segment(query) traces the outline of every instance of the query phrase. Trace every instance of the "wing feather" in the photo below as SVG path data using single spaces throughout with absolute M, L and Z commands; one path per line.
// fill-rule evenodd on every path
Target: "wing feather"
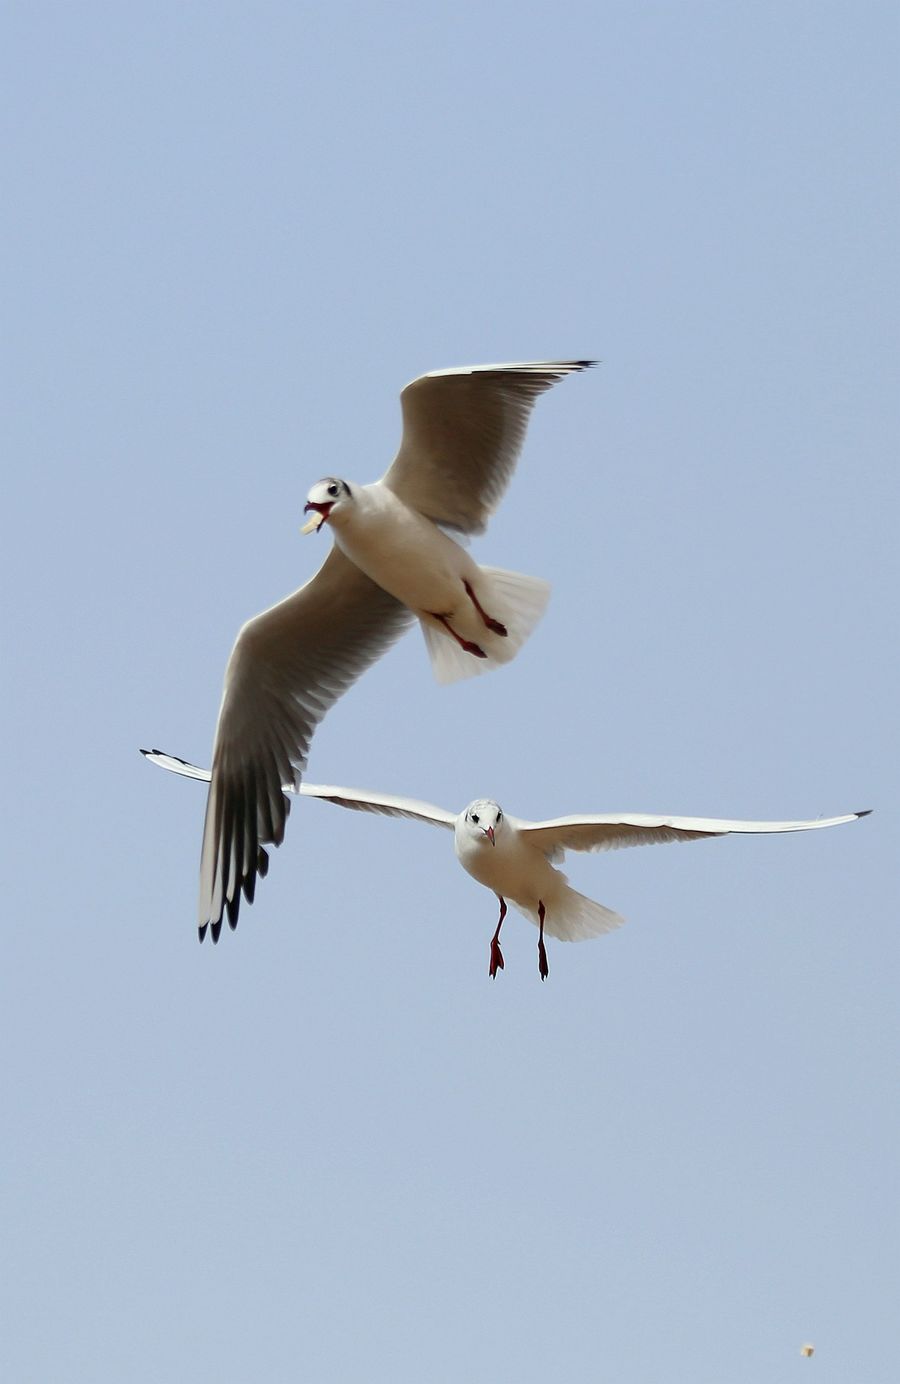
M 356 568 L 339 550 L 334 548 L 317 574 L 303 588 L 242 627 L 228 665 L 215 742 L 202 849 L 198 924 L 201 941 L 209 925 L 216 941 L 224 912 L 233 928 L 238 922 L 241 889 L 251 902 L 264 855 L 263 843 L 281 844 L 290 807 L 283 791 L 299 787 L 314 729 L 332 704 L 399 636 L 413 619 L 409 611 Z M 205 771 L 154 750 L 146 756 L 162 766 L 194 778 L 205 778 Z
M 300 795 L 316 797 L 348 809 L 420 821 L 452 829 L 455 825 L 457 814 L 425 802 L 401 796 L 341 787 L 304 784 L 299 787 Z
M 406 797 L 344 787 L 301 783 L 298 787 L 284 786 L 283 791 L 316 798 L 353 810 L 410 819 L 451 828 L 455 826 L 457 814 L 425 802 Z M 208 782 L 211 776 L 209 771 L 157 750 L 141 750 L 142 754 L 152 762 L 179 775 Z M 268 798 L 261 805 L 261 813 L 268 809 Z M 271 836 L 261 836 L 261 839 L 271 840 Z
M 832 827 L 868 815 L 866 811 L 825 819 L 773 822 L 630 814 L 606 814 L 571 816 L 535 823 L 517 822 L 518 828 L 529 842 L 541 850 L 552 860 L 561 860 L 565 849 L 592 852 L 662 842 L 693 840 L 736 833 L 745 834 L 767 834 L 793 832 Z
M 464 367 L 432 372 L 412 381 L 401 393 L 403 432 L 399 452 L 382 480 L 403 501 L 435 521 L 472 534 L 481 533 L 505 491 L 521 451 L 532 407 L 539 396 L 564 376 L 589 368 L 594 362 L 573 360 Z

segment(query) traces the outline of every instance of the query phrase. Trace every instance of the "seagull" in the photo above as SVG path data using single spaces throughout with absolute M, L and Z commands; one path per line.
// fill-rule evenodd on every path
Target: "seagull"
M 330 526 L 333 548 L 315 576 L 298 591 L 243 625 L 228 662 L 215 739 L 201 855 L 198 927 L 201 942 L 209 929 L 217 941 L 226 912 L 231 928 L 237 925 L 241 894 L 252 904 L 257 878 L 268 871 L 265 843 L 282 844 L 289 806 L 281 787 L 299 788 L 315 726 L 344 691 L 397 640 L 415 617 L 419 618 L 437 681 L 444 683 L 498 666 L 514 657 L 544 611 L 550 591 L 545 581 L 478 565 L 451 533 L 467 536 L 483 532 L 512 475 L 536 398 L 558 381 L 595 363 L 585 359 L 466 367 L 432 372 L 412 381 L 401 393 L 403 428 L 399 452 L 382 478 L 368 486 L 329 476 L 312 487 L 307 497 L 305 533 Z
M 499 934 L 507 912 L 507 900 L 539 928 L 538 967 L 542 981 L 550 975 L 544 933 L 561 941 L 580 941 L 612 931 L 625 921 L 620 915 L 571 888 L 559 866 L 567 850 L 591 852 L 659 842 L 694 840 L 731 834 L 765 834 L 794 832 L 833 827 L 869 815 L 871 809 L 826 819 L 769 822 L 626 813 L 575 815 L 535 822 L 507 815 L 493 799 L 479 798 L 457 813 L 411 798 L 343 787 L 302 784 L 296 789 L 284 789 L 351 809 L 421 821 L 453 830 L 455 853 L 461 865 L 475 880 L 495 893 L 500 907 L 499 920 L 491 940 L 489 974 L 492 980 L 504 966 Z M 159 750 L 140 751 L 150 761 L 182 776 L 209 781 L 210 772 Z

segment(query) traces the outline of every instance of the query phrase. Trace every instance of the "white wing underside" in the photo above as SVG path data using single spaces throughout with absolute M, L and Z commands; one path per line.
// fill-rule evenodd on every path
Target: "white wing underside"
M 830 827 L 849 822 L 868 814 L 861 812 L 829 818 L 793 821 L 755 821 L 633 814 L 603 814 L 563 817 L 541 822 L 516 821 L 516 825 L 527 841 L 539 848 L 553 864 L 562 861 L 566 850 L 593 852 L 662 842 L 694 840 L 731 834 L 769 834 L 797 832 Z
M 208 783 L 211 778 L 210 770 L 199 767 L 177 757 L 155 749 L 153 750 L 140 750 L 141 754 L 150 762 L 173 773 L 193 779 L 203 781 Z
M 425 802 L 401 796 L 377 793 L 342 787 L 302 784 L 298 793 L 320 799 L 353 810 L 414 820 L 451 829 L 455 826 L 457 814 Z
M 289 784 L 282 785 L 282 792 L 320 799 L 353 810 L 422 821 L 428 824 L 454 828 L 457 815 L 432 804 L 399 795 L 382 794 L 369 791 L 337 786 L 302 783 L 297 788 Z M 158 750 L 141 750 L 142 754 L 151 762 L 169 771 L 192 779 L 209 782 L 211 777 L 210 771 Z

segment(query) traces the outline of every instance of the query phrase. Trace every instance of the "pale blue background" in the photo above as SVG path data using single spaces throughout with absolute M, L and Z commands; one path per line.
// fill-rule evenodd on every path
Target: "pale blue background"
M 11 143 L 4 187 L 8 410 L 4 600 L 8 625 L 3 993 L 3 1379 L 17 1382 L 282 1381 L 609 1381 L 613 1384 L 886 1384 L 897 1377 L 897 1024 L 897 6 L 887 3 L 29 4 L 7 5 L 2 98 Z M 622 809 L 777 818 L 877 808 L 872 819 L 829 833 L 570 858 L 573 883 L 630 918 L 614 937 L 550 951 L 551 980 L 540 986 L 533 928 L 511 914 L 502 977 L 486 977 L 495 902 L 459 870 L 441 833 L 301 802 L 255 905 L 215 950 L 195 941 L 195 892 L 204 791 L 147 767 L 136 748 L 151 743 L 207 763 L 227 655 L 240 623 L 308 578 L 328 543 L 297 534 L 307 486 L 327 471 L 373 480 L 394 454 L 400 386 L 424 370 L 468 362 L 594 354 L 604 363 L 541 400 L 512 489 L 476 556 L 553 579 L 548 617 L 512 669 L 447 690 L 432 684 L 419 634 L 410 634 L 330 715 L 314 742 L 309 778 L 416 794 L 455 808 L 486 793 L 523 816 Z

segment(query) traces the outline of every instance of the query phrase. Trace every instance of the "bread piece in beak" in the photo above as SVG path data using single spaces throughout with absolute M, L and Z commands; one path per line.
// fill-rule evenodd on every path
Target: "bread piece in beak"
M 309 519 L 301 528 L 301 533 L 306 534 L 319 530 L 329 517 L 332 507 L 332 503 L 325 503 L 307 502 L 304 508 L 304 513 L 312 511 Z

